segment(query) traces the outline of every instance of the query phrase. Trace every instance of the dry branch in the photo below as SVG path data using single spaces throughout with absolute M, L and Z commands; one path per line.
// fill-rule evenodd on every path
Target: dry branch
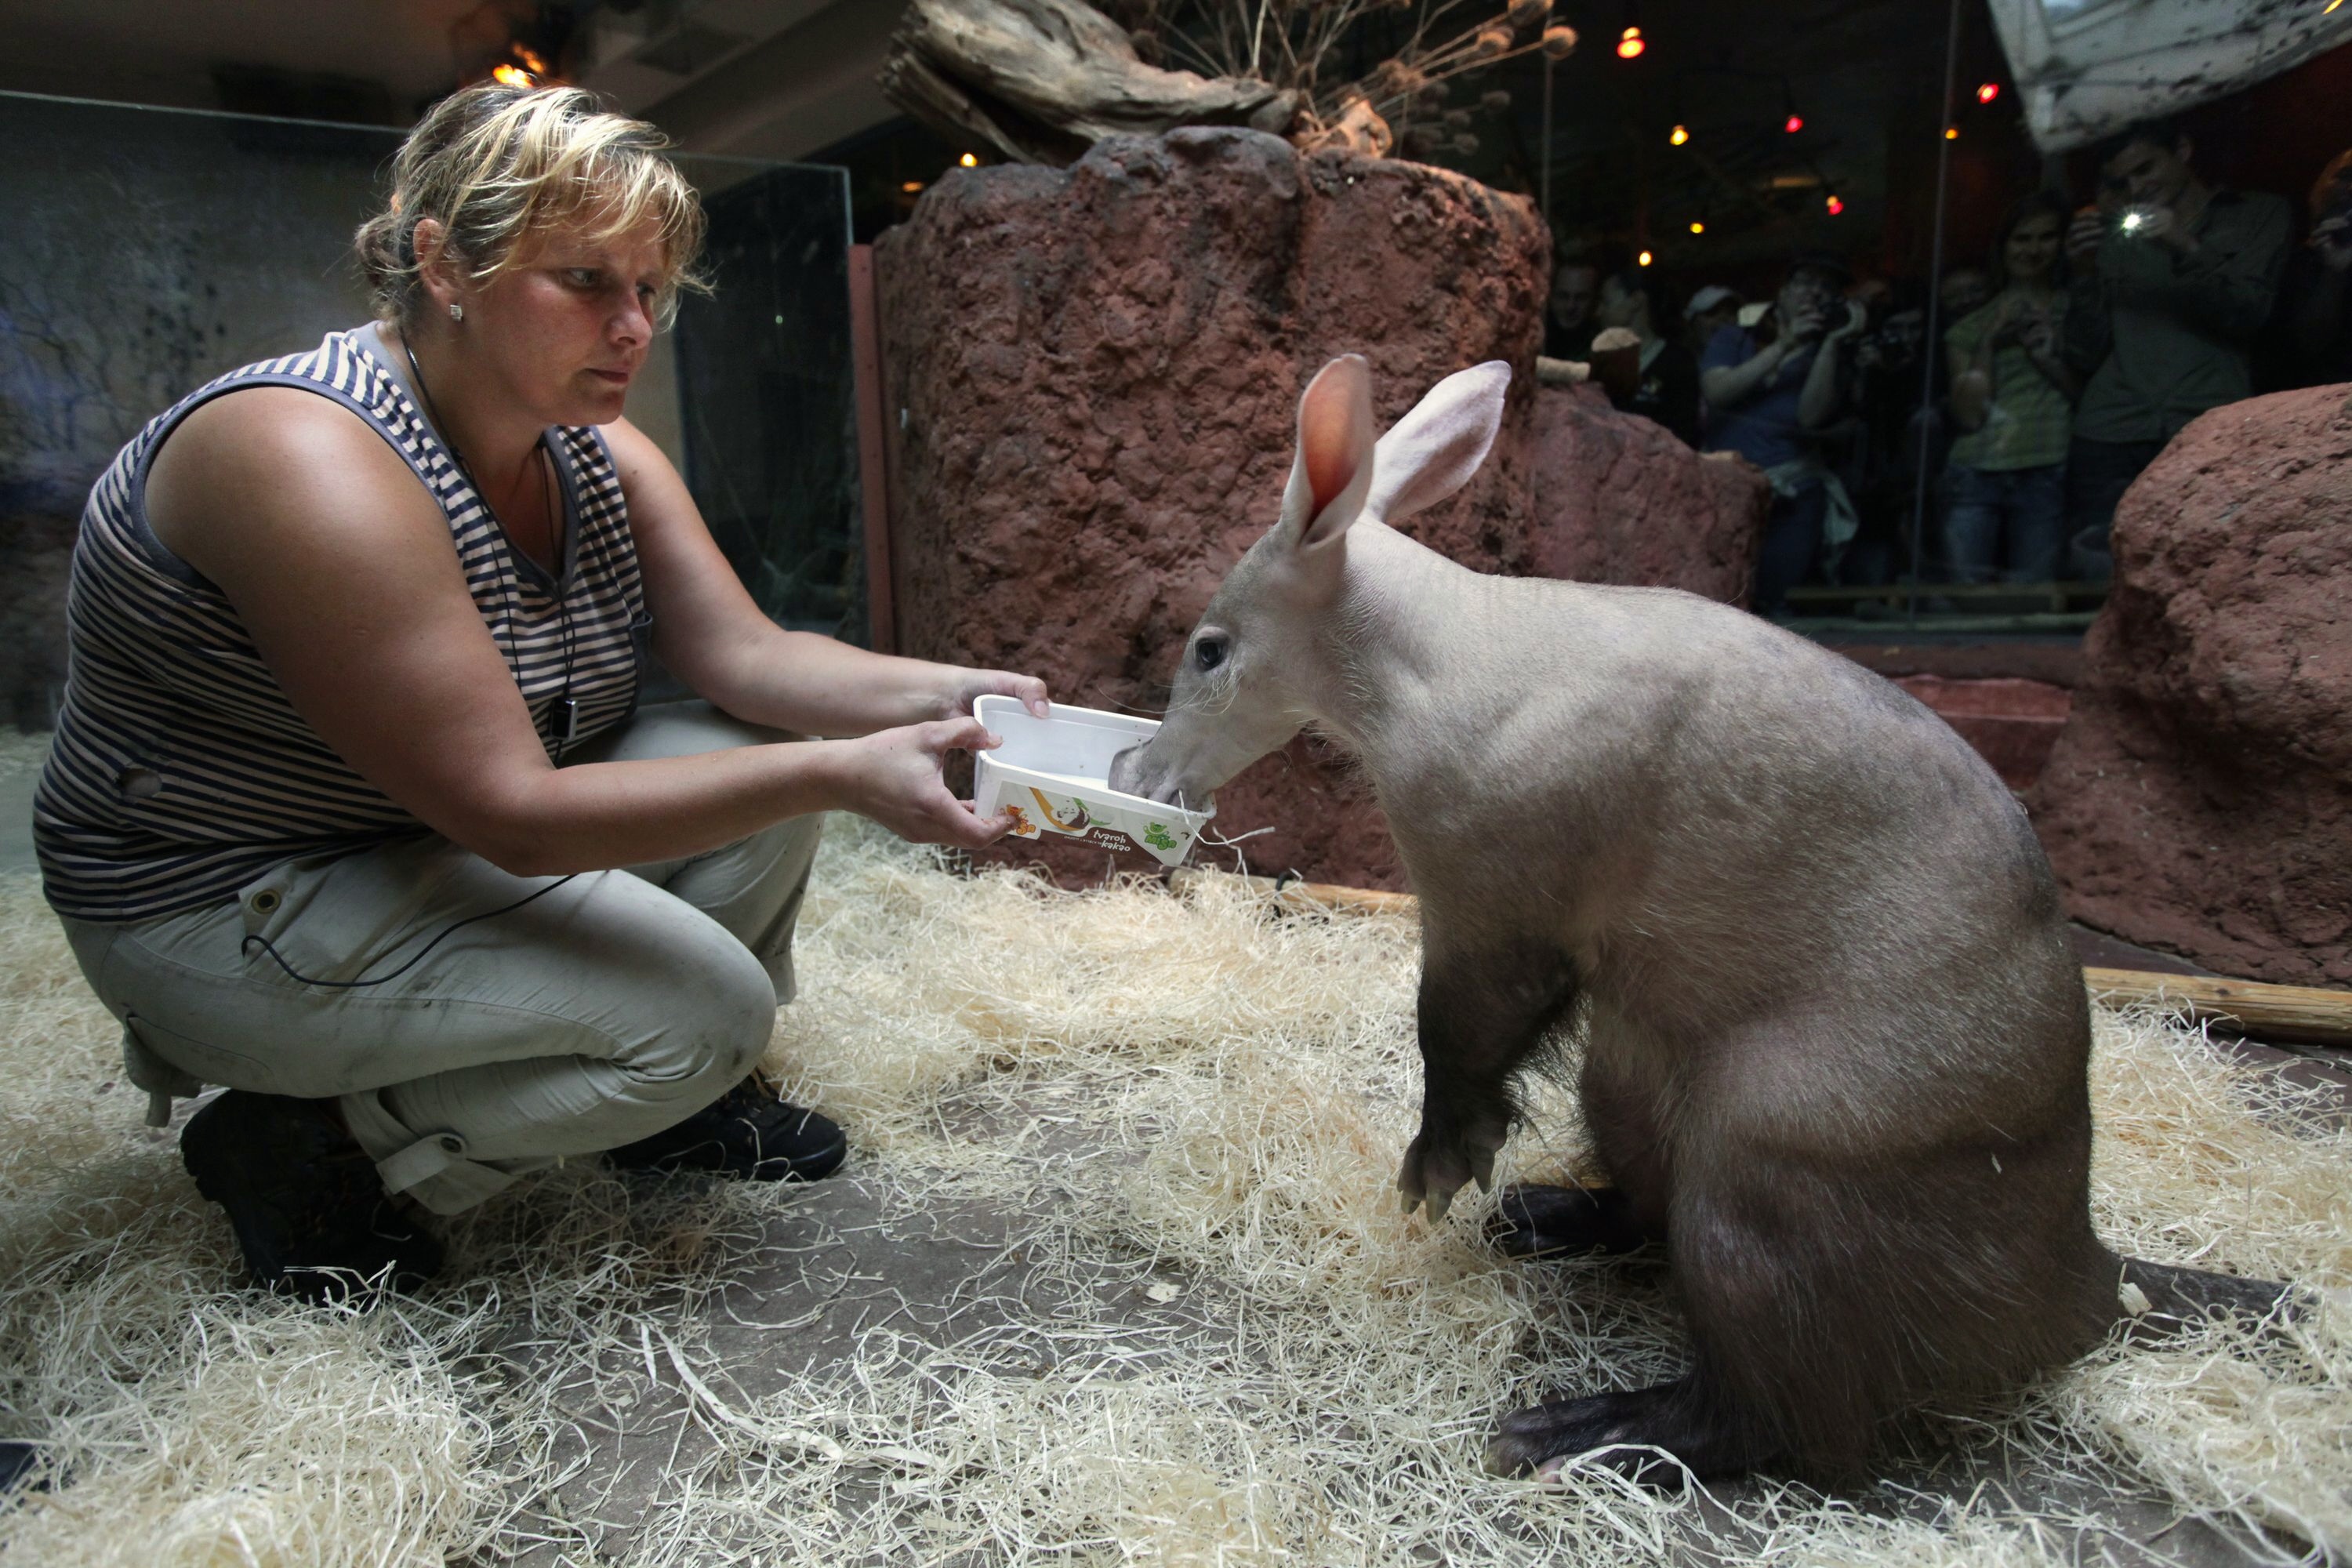
M 1125 31 L 1081 0 L 912 0 L 891 44 L 880 79 L 885 96 L 894 104 L 954 139 L 976 138 L 1013 159 L 1059 164 L 1071 163 L 1097 140 L 1116 133 L 1154 134 L 1186 124 L 1239 124 L 1277 133 L 1287 132 L 1299 109 L 1300 95 L 1258 81 L 1160 69 L 1142 63 Z

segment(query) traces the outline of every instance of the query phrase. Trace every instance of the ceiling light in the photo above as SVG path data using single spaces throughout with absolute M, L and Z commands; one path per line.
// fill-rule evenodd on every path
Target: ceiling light
M 491 74 L 494 79 L 501 85 L 517 89 L 530 89 L 536 85 L 531 75 L 520 67 L 510 63 L 501 62 L 493 67 Z
M 1652 265 L 1654 259 L 1653 253 L 1647 249 L 1643 249 L 1637 255 L 1637 262 L 1639 266 L 1646 268 Z
M 1703 219 L 1695 218 L 1689 222 L 1689 232 L 1695 236 L 1703 234 L 1706 228 L 1706 225 Z
M 1977 100 L 1981 104 L 1990 104 L 2000 96 L 2000 89 L 1998 83 L 1988 81 L 1979 85 L 1976 90 Z
M 1959 131 L 1957 125 L 1948 125 L 1944 134 L 1947 141 L 1958 140 L 1959 136 Z
M 1829 216 L 1840 216 L 1845 209 L 1845 205 L 1840 196 L 1832 192 L 1825 197 L 1825 207 Z
M 1647 46 L 1640 26 L 1629 24 L 1622 31 L 1615 47 L 1618 58 L 1629 60 L 1638 58 L 1643 53 Z
M 1685 125 L 1678 123 L 1673 127 L 1669 138 L 1670 144 L 1678 147 L 1685 144 L 1690 139 L 1690 134 Z
M 978 166 L 979 160 L 975 154 L 966 152 L 959 160 L 961 166 L 966 168 L 974 168 Z

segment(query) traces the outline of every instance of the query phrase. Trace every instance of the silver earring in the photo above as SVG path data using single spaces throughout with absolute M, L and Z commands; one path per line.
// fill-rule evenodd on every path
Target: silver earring
M 453 301 L 448 307 L 449 316 L 453 321 L 462 321 L 464 315 L 462 304 Z

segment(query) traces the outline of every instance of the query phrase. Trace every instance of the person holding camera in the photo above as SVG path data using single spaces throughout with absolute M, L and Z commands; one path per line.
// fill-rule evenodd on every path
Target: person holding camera
M 1847 400 L 1844 350 L 1868 320 L 1864 306 L 1841 298 L 1850 274 L 1843 258 L 1827 252 L 1803 252 L 1794 258 L 1770 313 L 1771 336 L 1737 325 L 1718 330 L 1700 361 L 1700 388 L 1709 411 L 1706 450 L 1736 452 L 1764 470 L 1774 496 L 1757 569 L 1751 608 L 1769 616 L 1782 609 L 1788 590 L 1801 581 L 1826 542 L 1840 543 L 1855 532 L 1854 510 L 1843 485 L 1822 459 L 1817 435 L 1838 418 Z
M 2068 452 L 2072 569 L 2097 581 L 2109 574 L 2108 533 L 2116 505 L 2131 483 L 2172 437 L 2200 413 L 2251 395 L 2250 347 L 2273 308 L 2294 223 L 2289 204 L 2275 196 L 2216 188 L 2195 171 L 2192 143 L 2176 121 L 2138 123 L 2102 144 L 2099 203 L 2074 218 L 2066 246 L 2076 273 L 2063 334 L 2063 361 L 2084 380 Z
M 2047 582 L 2058 573 L 2065 543 L 2064 474 L 2074 403 L 2082 384 L 2060 356 L 2060 328 L 2067 304 L 2062 240 L 2069 217 L 2068 205 L 2053 193 L 2042 190 L 2020 201 L 2007 216 L 1993 247 L 1992 273 L 1997 290 L 1990 301 L 1957 321 L 1946 335 L 1951 420 L 1959 432 L 1948 455 L 1945 535 L 1949 567 L 1957 583 L 1990 582 L 2005 558 L 2008 582 Z
M 2291 268 L 2284 316 L 2294 385 L 2319 385 L 2352 381 L 2352 149 L 2333 158 L 2316 179 L 2310 195 L 2310 227 L 2305 247 Z

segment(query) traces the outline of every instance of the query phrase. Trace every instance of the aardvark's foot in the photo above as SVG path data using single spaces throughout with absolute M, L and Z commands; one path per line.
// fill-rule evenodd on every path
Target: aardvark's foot
M 1514 1257 L 1571 1256 L 1597 1253 L 1616 1254 L 1635 1251 L 1652 1238 L 1635 1219 L 1630 1200 L 1617 1188 L 1519 1184 L 1506 1189 L 1486 1227 L 1488 1239 L 1501 1251 Z
M 1746 1471 L 1767 1456 L 1732 1423 L 1709 1411 L 1690 1376 L 1637 1390 L 1547 1402 L 1505 1416 L 1486 1452 L 1487 1468 L 1499 1474 L 1553 1479 L 1572 1460 L 1610 1468 L 1648 1486 L 1677 1486 L 1688 1474 L 1702 1479 Z

